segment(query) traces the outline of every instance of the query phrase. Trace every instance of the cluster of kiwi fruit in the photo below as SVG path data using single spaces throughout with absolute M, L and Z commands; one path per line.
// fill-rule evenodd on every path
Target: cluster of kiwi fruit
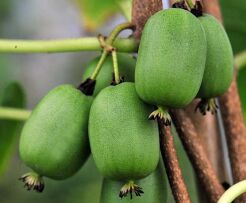
M 44 189 L 43 177 L 61 180 L 69 177 L 79 170 L 91 153 L 99 171 L 104 177 L 102 189 L 101 203 L 121 201 L 117 194 L 120 190 L 119 196 L 127 202 L 131 200 L 133 194 L 140 196 L 145 192 L 142 202 L 165 202 L 166 181 L 163 172 L 163 164 L 160 160 L 159 137 L 157 122 L 149 118 L 162 118 L 167 126 L 171 123 L 168 108 L 183 108 L 196 98 L 202 98 L 197 107 L 203 115 L 208 111 L 216 112 L 216 105 L 215 98 L 225 92 L 231 83 L 233 72 L 233 55 L 230 43 L 224 28 L 215 18 L 210 15 L 201 13 L 197 16 L 187 10 L 179 8 L 172 8 L 157 12 L 147 21 L 142 34 L 137 59 L 127 54 L 117 53 L 120 73 L 124 76 L 124 82 L 111 86 L 113 65 L 110 54 L 106 59 L 96 81 L 93 95 L 86 95 L 81 89 L 81 85 L 78 89 L 70 85 L 62 85 L 50 91 L 35 108 L 22 131 L 20 142 L 20 155 L 22 159 L 33 171 L 24 175 L 20 179 L 24 182 L 28 190 L 33 189 L 40 192 Z M 84 74 L 84 80 L 89 78 L 99 60 L 98 56 L 90 62 Z M 134 198 L 134 203 L 139 201 L 143 198 Z

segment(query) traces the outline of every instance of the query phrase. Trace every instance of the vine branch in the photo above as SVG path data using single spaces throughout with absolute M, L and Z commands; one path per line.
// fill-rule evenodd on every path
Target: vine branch
M 186 111 L 179 109 L 181 110 L 172 110 L 171 113 L 172 119 L 176 128 L 178 134 L 189 157 L 194 168 L 200 183 L 205 192 L 208 199 L 210 203 L 216 203 L 222 194 L 223 194 L 224 190 L 213 169 L 210 161 L 207 156 L 200 138 L 195 129 L 195 127 L 190 119 L 185 112 Z
M 191 203 L 191 202 L 187 188 L 184 181 L 181 169 L 179 164 L 177 155 L 174 144 L 174 141 L 170 126 L 165 126 L 164 122 L 160 119 L 158 119 L 159 132 L 160 136 L 160 147 L 163 160 L 166 170 L 169 181 L 172 191 L 174 198 L 175 199 L 177 203 Z
M 99 51 L 102 49 L 98 40 L 98 38 L 94 37 L 86 37 L 84 38 L 80 38 L 52 40 L 24 40 L 0 39 L 0 53 L 49 53 L 68 52 L 91 51 Z M 136 42 L 132 37 L 128 39 L 116 39 L 113 45 L 118 50 L 121 52 L 136 52 L 138 48 L 138 44 Z

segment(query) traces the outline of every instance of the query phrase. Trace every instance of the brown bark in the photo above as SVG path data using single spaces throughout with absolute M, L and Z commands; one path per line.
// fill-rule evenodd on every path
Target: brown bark
M 170 126 L 165 126 L 162 120 L 158 120 L 159 131 L 160 137 L 160 147 L 167 174 L 172 191 L 174 198 L 175 199 L 177 203 L 191 203 L 191 202 L 188 191 L 183 178 L 181 169 L 178 161 L 177 154 L 175 149 L 173 136 L 171 130 Z
M 186 151 L 189 157 L 196 172 L 198 179 L 208 198 L 209 202 L 216 203 L 222 194 L 223 194 L 224 190 L 217 176 L 216 175 L 204 149 L 200 136 L 197 133 L 193 124 L 191 120 L 187 115 L 184 110 L 172 110 L 171 112 L 173 121 L 175 125 L 176 129 Z
M 244 123 L 241 104 L 239 95 L 237 87 L 237 78 L 235 73 L 233 79 L 233 80 L 229 89 L 224 95 L 219 98 L 221 109 L 227 140 L 229 150 L 229 154 L 231 162 L 232 172 L 233 178 L 235 183 L 242 180 L 246 179 L 246 131 Z M 219 1 L 217 0 L 203 0 L 205 12 L 209 13 L 215 16 L 222 24 L 222 19 L 220 10 Z M 237 202 L 246 202 L 246 195 L 243 195 Z
M 133 23 L 136 27 L 136 29 L 133 34 L 135 39 L 139 41 L 140 40 L 143 28 L 146 22 L 149 18 L 151 16 L 158 11 L 162 10 L 163 6 L 162 4 L 162 0 L 133 0 L 132 15 L 132 21 Z
M 231 162 L 233 181 L 235 183 L 246 179 L 246 132 L 242 112 L 237 86 L 236 79 L 236 73 L 231 85 L 228 91 L 219 99 L 224 123 L 229 151 L 229 155 Z M 246 196 L 245 194 L 239 198 L 238 198 L 237 202 L 246 202 Z
M 204 117 L 199 111 L 195 112 L 195 108 L 198 102 L 198 100 L 194 100 L 185 110 L 187 114 L 190 118 L 192 122 L 193 123 L 198 135 L 200 136 L 204 149 L 211 163 L 214 170 L 220 181 L 221 182 L 227 181 L 228 178 L 224 168 L 225 166 L 223 156 L 222 145 L 220 136 L 220 131 L 216 115 L 212 115 L 211 113 L 207 113 Z

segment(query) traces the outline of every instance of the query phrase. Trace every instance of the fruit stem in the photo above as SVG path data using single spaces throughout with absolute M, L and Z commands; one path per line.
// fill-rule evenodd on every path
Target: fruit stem
M 129 29 L 133 28 L 133 24 L 129 22 L 125 22 L 127 23 L 118 24 L 120 25 L 116 26 L 110 34 L 108 38 L 104 41 L 104 37 L 101 35 L 98 36 L 98 39 L 100 44 L 103 49 L 103 52 L 99 61 L 95 69 L 90 78 L 90 79 L 95 80 L 100 71 L 103 64 L 109 52 L 113 52 L 112 51 L 114 48 L 112 46 L 116 38 L 122 30 Z
M 28 119 L 31 113 L 31 111 L 27 110 L 20 109 L 14 108 L 4 107 L 0 107 L 0 119 L 1 119 L 15 120 L 24 121 Z
M 105 50 L 103 50 L 103 52 L 97 65 L 95 69 L 90 78 L 90 79 L 95 80 L 96 80 L 97 76 L 98 75 L 105 60 L 108 54 L 109 53 Z
M 116 85 L 120 83 L 120 76 L 119 71 L 117 58 L 117 54 L 116 50 L 113 50 L 112 53 L 113 66 L 114 72 L 114 77 L 115 83 Z
M 44 189 L 44 182 L 42 178 L 43 177 L 38 174 L 34 172 L 30 172 L 26 174 L 25 174 L 21 177 L 18 179 L 25 183 L 24 186 L 25 187 L 26 187 L 28 191 L 33 190 L 37 191 L 38 192 L 42 192 Z
M 225 192 L 221 197 L 218 202 L 219 203 L 231 203 L 231 202 L 242 194 L 246 192 L 246 180 L 242 181 L 241 181 L 236 184 L 235 184 L 232 186 L 226 191 Z
M 134 27 L 134 25 L 130 22 L 126 22 L 121 24 L 120 24 L 114 28 L 112 32 L 110 34 L 107 40 L 106 41 L 107 44 L 112 45 L 113 45 L 113 43 L 116 38 L 119 34 L 120 32 L 126 29 L 133 29 Z

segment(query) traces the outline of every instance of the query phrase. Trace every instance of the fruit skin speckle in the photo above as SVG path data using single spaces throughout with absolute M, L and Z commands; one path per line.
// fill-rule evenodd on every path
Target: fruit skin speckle
M 88 121 L 89 111 L 92 101 L 92 97 L 86 96 L 77 89 L 70 85 L 61 85 L 50 91 L 41 101 L 33 111 L 30 117 L 26 123 L 21 134 L 19 149 L 21 158 L 27 166 L 31 168 L 41 176 L 46 176 L 53 179 L 64 179 L 72 175 L 79 170 L 79 169 L 87 159 L 90 153 L 88 134 Z
M 148 175 L 154 171 L 159 161 L 159 140 L 158 127 L 155 121 L 148 120 L 148 116 L 153 110 L 153 108 L 140 100 L 136 92 L 134 83 L 125 82 L 118 85 L 108 87 L 102 90 L 95 99 L 91 107 L 89 122 L 89 135 L 91 150 L 96 166 L 104 177 L 116 180 L 134 180 L 146 177 Z

